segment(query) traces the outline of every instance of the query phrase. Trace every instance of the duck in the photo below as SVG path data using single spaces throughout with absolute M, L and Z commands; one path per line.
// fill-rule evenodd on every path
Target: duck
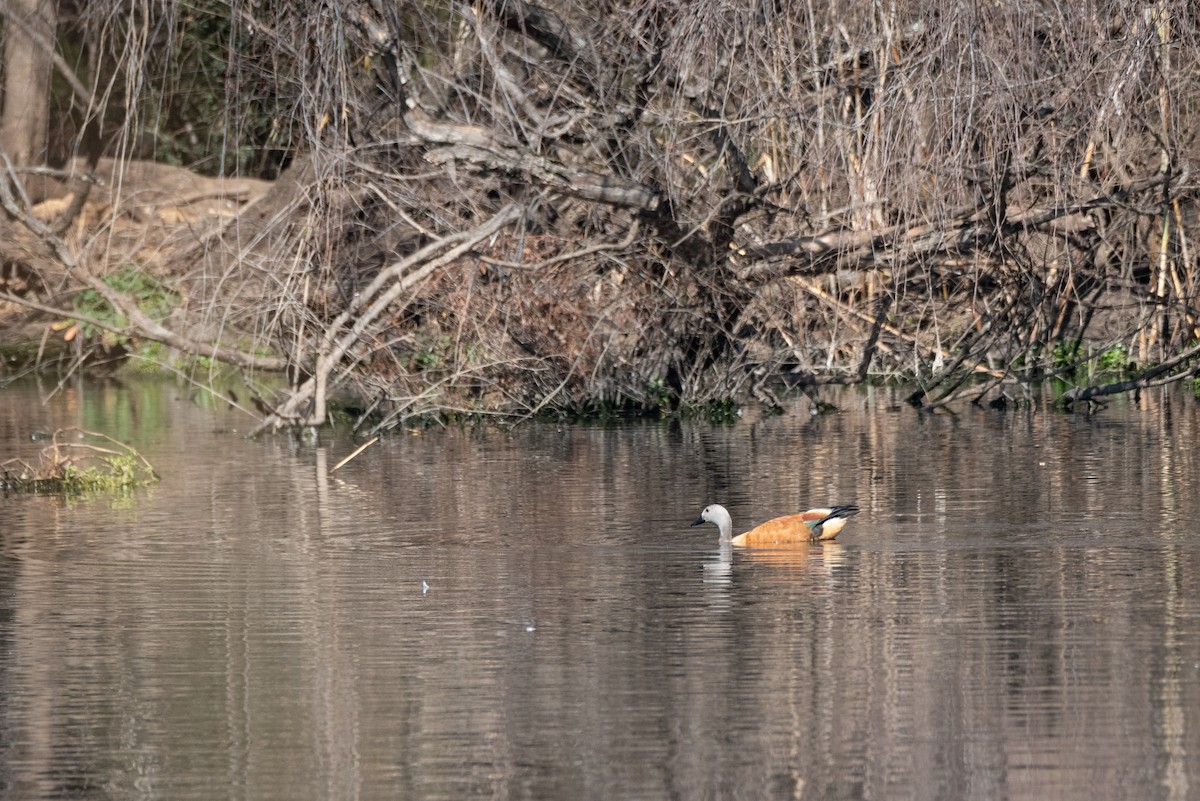
M 838 505 L 830 507 L 810 509 L 801 513 L 775 518 L 737 536 L 732 536 L 732 521 L 729 512 L 721 505 L 714 504 L 705 507 L 698 518 L 689 525 L 694 527 L 710 522 L 718 527 L 722 544 L 728 542 L 735 546 L 755 546 L 807 542 L 828 542 L 834 540 L 844 527 L 849 518 L 859 513 L 860 509 L 855 505 Z

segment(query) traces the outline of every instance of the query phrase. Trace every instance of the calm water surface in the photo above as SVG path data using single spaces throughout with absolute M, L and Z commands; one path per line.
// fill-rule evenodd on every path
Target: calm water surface
M 251 419 L 182 388 L 162 383 L 41 385 L 23 382 L 0 388 L 0 455 L 33 455 L 30 433 L 73 424 L 103 431 L 143 449 L 164 481 L 129 498 L 84 500 L 0 495 L 0 793 L 4 798 L 499 799 L 1200 799 L 1200 455 L 1200 407 L 1185 395 L 1156 394 L 1116 403 L 1094 416 L 962 408 L 957 415 L 919 416 L 882 390 L 838 395 L 841 412 L 812 419 L 801 411 L 719 429 L 702 425 L 551 426 L 394 434 L 334 473 L 330 468 L 356 447 L 347 437 L 242 439 Z M 713 527 L 687 527 L 708 502 L 724 502 L 740 528 L 813 504 L 858 502 L 864 509 L 833 546 L 722 553 Z

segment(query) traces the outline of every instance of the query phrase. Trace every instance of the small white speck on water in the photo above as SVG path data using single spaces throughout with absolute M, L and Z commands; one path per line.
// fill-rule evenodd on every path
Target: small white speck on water
M 427 594 L 430 588 L 429 584 L 423 580 L 421 586 L 423 595 Z

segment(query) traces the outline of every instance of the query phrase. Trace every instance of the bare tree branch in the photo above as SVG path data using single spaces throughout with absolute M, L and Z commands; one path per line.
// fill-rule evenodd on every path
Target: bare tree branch
M 0 180 L 0 204 L 30 232 L 36 236 L 40 247 L 45 249 L 71 276 L 85 286 L 95 291 L 128 321 L 127 332 L 162 343 L 186 353 L 205 356 L 244 368 L 277 371 L 287 368 L 287 360 L 277 357 L 259 356 L 213 342 L 198 342 L 168 329 L 145 313 L 132 299 L 115 289 L 81 265 L 68 245 L 52 228 L 34 216 L 18 202 L 10 187 L 8 180 Z M 16 180 L 13 166 L 5 156 L 4 161 L 7 177 Z
M 253 436 L 269 427 L 288 425 L 315 426 L 326 422 L 325 399 L 331 374 L 336 366 L 375 324 L 386 309 L 406 292 L 439 268 L 463 256 L 472 248 L 518 218 L 522 212 L 517 206 L 507 206 L 477 228 L 446 237 L 428 245 L 416 253 L 391 265 L 380 273 L 360 294 L 349 308 L 332 321 L 322 336 L 313 374 L 291 393 L 286 402 L 272 412 L 251 432 Z M 312 411 L 304 415 L 302 410 L 311 404 Z

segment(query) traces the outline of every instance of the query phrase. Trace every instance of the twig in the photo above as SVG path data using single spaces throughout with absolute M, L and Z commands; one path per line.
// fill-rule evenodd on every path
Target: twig
M 379 441 L 380 436 L 376 436 L 363 444 L 335 465 L 330 471 L 331 474 L 339 469 L 355 458 L 369 447 Z
M 601 243 L 574 251 L 549 258 L 532 264 L 495 259 L 487 256 L 480 256 L 479 260 L 485 264 L 514 269 L 521 269 L 536 270 L 551 266 L 557 263 L 575 260 L 595 253 L 625 250 L 634 244 L 639 233 L 640 223 L 635 219 L 630 227 L 628 235 L 621 241 L 617 243 Z

